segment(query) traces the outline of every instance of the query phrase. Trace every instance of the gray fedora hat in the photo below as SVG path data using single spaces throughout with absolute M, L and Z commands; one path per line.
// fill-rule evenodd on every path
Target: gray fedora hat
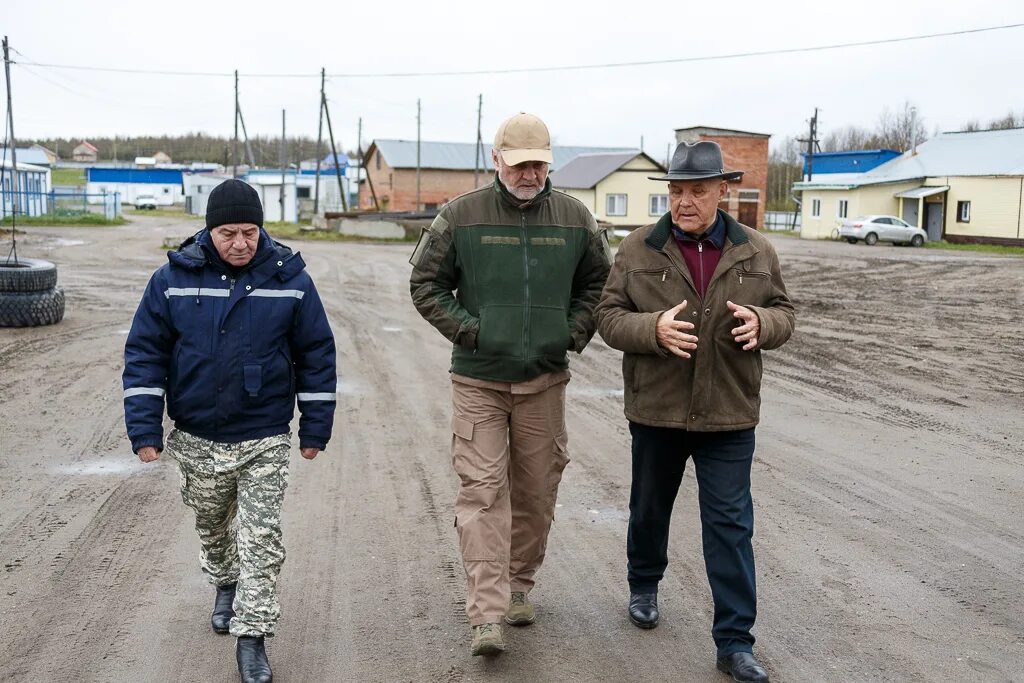
M 663 181 L 721 178 L 727 180 L 739 180 L 743 175 L 743 171 L 725 171 L 721 149 L 718 143 L 711 141 L 699 141 L 694 143 L 681 142 L 675 149 L 667 174 L 659 177 L 649 176 L 649 179 Z

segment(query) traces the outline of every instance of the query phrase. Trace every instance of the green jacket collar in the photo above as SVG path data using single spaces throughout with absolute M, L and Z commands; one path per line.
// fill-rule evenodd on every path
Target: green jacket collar
M 645 241 L 647 245 L 656 250 L 662 250 L 671 236 L 672 220 L 670 211 L 661 217 Z M 716 208 L 719 217 L 725 221 L 726 237 L 734 246 L 748 242 L 749 238 L 743 230 L 740 224 L 729 214 Z
M 552 189 L 550 178 L 546 179 L 544 187 L 537 196 L 527 202 L 523 202 L 510 193 L 501 182 L 495 173 L 494 185 L 495 189 L 502 201 L 514 208 L 524 210 L 537 205 L 543 202 L 550 196 Z

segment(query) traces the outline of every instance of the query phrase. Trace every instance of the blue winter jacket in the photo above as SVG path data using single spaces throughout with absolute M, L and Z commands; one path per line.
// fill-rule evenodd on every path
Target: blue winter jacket
M 262 228 L 256 254 L 247 266 L 233 270 L 221 260 L 205 229 L 168 254 L 168 262 L 154 273 L 139 305 L 126 343 L 123 381 L 126 427 L 134 452 L 145 446 L 163 447 L 162 423 L 165 397 L 168 414 L 178 429 L 215 442 L 230 443 L 288 433 L 297 398 L 301 416 L 299 428 L 300 447 L 324 448 L 331 437 L 337 385 L 335 342 L 321 300 L 300 255 L 273 241 Z

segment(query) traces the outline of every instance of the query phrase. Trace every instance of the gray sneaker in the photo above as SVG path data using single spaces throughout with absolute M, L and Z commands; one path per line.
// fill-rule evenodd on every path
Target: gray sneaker
M 472 635 L 471 654 L 474 656 L 499 654 L 505 650 L 505 644 L 503 639 L 501 625 L 497 623 L 488 623 L 481 625 L 472 627 Z
M 525 626 L 534 623 L 536 615 L 534 607 L 529 601 L 525 592 L 512 592 L 509 606 L 505 618 L 506 623 L 513 626 Z

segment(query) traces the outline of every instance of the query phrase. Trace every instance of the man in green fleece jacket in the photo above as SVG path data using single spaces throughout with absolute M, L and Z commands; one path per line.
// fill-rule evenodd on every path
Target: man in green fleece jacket
M 534 622 L 535 612 L 527 597 L 543 560 L 561 474 L 569 460 L 565 424 L 565 388 L 569 378 L 567 351 L 582 352 L 596 330 L 593 314 L 611 265 L 607 236 L 581 201 L 552 190 L 547 175 L 552 159 L 549 130 L 539 118 L 522 112 L 505 121 L 498 130 L 491 155 L 497 173 L 494 184 L 465 194 L 449 202 L 421 237 L 412 257 L 411 294 L 419 313 L 454 344 L 451 367 L 453 392 L 452 458 L 461 483 L 455 505 L 457 530 L 468 583 L 466 610 L 472 629 L 472 655 L 490 655 L 505 650 L 500 621 L 521 627 Z

